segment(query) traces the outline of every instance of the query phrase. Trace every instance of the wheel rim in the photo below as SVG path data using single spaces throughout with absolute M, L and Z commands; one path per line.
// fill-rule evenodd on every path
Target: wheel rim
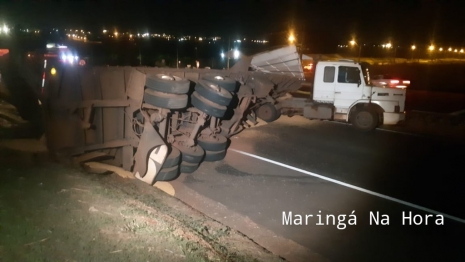
M 272 117 L 272 112 L 268 107 L 264 106 L 262 106 L 259 110 L 259 115 L 261 118 L 268 119 Z
M 370 127 L 373 123 L 373 116 L 369 112 L 365 111 L 358 113 L 356 119 L 357 125 L 361 127 Z

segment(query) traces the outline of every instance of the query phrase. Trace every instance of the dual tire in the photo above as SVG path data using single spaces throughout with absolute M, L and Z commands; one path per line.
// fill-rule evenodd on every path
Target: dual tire
M 145 103 L 158 107 L 162 108 L 171 109 L 182 109 L 187 107 L 189 99 L 187 94 L 189 91 L 190 85 L 190 81 L 176 76 L 170 76 L 165 74 L 147 75 L 146 84 L 146 88 L 144 92 L 144 99 Z

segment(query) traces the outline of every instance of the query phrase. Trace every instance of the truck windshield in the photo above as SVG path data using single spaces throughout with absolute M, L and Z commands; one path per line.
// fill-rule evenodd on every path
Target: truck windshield
M 365 83 L 367 85 L 371 84 L 371 81 L 369 71 L 369 64 L 367 63 L 362 62 L 361 65 L 362 72 Z

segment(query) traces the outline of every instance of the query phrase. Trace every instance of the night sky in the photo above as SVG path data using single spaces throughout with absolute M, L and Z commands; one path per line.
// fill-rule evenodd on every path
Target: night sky
M 367 43 L 379 43 L 391 40 L 400 44 L 428 44 L 432 41 L 442 45 L 465 46 L 465 19 L 462 1 L 406 0 L 273 0 L 170 0 L 132 1 L 120 0 L 60 0 L 12 1 L 0 0 L 0 19 L 12 25 L 20 23 L 25 26 L 57 26 L 99 30 L 115 28 L 120 31 L 128 29 L 148 30 L 159 33 L 163 32 L 177 35 L 184 34 L 214 36 L 237 35 L 255 37 L 265 37 L 282 34 L 293 26 L 298 34 L 304 33 L 306 42 L 311 42 L 316 45 L 331 45 L 348 42 L 353 35 Z

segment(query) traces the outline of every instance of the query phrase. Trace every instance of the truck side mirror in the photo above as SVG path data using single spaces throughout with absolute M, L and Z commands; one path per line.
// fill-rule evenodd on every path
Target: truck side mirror
M 358 88 L 361 84 L 361 79 L 359 79 L 357 85 Z

